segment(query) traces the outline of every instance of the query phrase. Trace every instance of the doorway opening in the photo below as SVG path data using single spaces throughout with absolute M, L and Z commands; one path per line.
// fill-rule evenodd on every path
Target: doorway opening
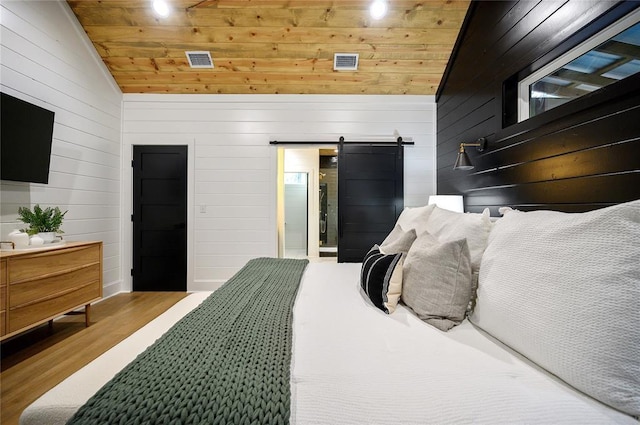
M 285 173 L 307 173 L 308 200 L 307 221 L 307 257 L 314 258 L 333 256 L 326 261 L 349 262 L 360 262 L 373 244 L 379 243 L 391 232 L 404 206 L 403 165 L 403 148 L 400 139 L 394 144 L 370 144 L 365 142 L 341 143 L 339 150 L 334 146 L 324 146 L 316 148 L 278 148 L 277 226 L 278 230 L 278 252 L 280 257 L 286 256 L 285 219 L 285 196 L 284 179 Z
M 332 145 L 297 148 L 279 148 L 278 159 L 278 251 L 280 257 L 297 258 L 304 257 L 308 258 L 337 257 L 337 148 Z M 306 201 L 306 209 L 302 207 Z

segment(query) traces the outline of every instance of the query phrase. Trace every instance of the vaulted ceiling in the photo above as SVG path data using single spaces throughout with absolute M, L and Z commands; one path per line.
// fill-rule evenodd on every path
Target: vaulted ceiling
M 149 0 L 67 0 L 73 11 L 116 81 L 124 93 L 321 94 L 435 94 L 471 0 L 388 0 L 389 11 L 383 19 L 375 20 L 370 17 L 369 8 L 372 0 L 168 0 L 172 12 L 165 19 L 155 15 Z M 359 53 L 358 71 L 333 71 L 334 53 Z M 213 69 L 190 68 L 185 51 L 209 51 L 215 64 Z

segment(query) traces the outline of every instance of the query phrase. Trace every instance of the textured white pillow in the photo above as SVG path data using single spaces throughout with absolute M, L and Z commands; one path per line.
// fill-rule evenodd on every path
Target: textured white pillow
M 473 272 L 479 269 L 481 258 L 486 247 L 489 235 L 493 225 L 492 225 L 488 208 L 482 214 L 472 213 L 463 213 L 455 212 L 435 207 L 429 216 L 426 225 L 426 230 L 441 241 L 450 241 L 466 238 L 471 258 Z M 421 232 L 416 229 L 419 237 Z
M 485 331 L 569 384 L 606 404 L 632 415 L 640 415 L 640 200 L 585 213 L 574 214 L 546 211 L 528 212 L 510 211 L 494 225 L 481 264 L 476 306 L 470 320 Z
M 468 247 L 465 239 L 454 241 L 441 242 L 425 231 L 418 237 L 410 248 L 404 263 L 403 272 L 402 301 L 413 310 L 420 319 L 443 331 L 447 331 L 464 320 L 466 311 L 471 297 L 471 267 Z
M 427 221 L 432 211 L 436 208 L 435 204 L 419 207 L 408 207 L 404 209 L 397 220 L 396 225 L 399 225 L 403 230 L 407 231 L 414 229 L 417 235 L 426 230 Z

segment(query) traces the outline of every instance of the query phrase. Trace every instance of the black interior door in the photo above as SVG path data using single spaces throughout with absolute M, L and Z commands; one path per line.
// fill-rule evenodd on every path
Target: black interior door
M 345 144 L 340 148 L 338 162 L 338 262 L 361 262 L 364 256 L 375 243 L 380 244 L 392 229 L 404 206 L 403 197 L 403 162 L 401 146 L 369 146 Z
M 133 147 L 133 269 L 133 291 L 186 291 L 187 259 L 186 213 L 187 209 L 187 146 L 146 146 L 138 145 Z

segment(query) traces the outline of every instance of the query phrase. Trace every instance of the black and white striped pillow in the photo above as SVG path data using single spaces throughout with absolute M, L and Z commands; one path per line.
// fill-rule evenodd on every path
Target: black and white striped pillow
M 360 279 L 360 283 L 364 292 L 374 306 L 386 313 L 390 314 L 394 312 L 400 297 L 402 290 L 402 274 L 403 254 L 401 253 L 386 255 L 380 252 L 378 245 L 374 245 L 372 249 L 366 254 L 363 260 Z

